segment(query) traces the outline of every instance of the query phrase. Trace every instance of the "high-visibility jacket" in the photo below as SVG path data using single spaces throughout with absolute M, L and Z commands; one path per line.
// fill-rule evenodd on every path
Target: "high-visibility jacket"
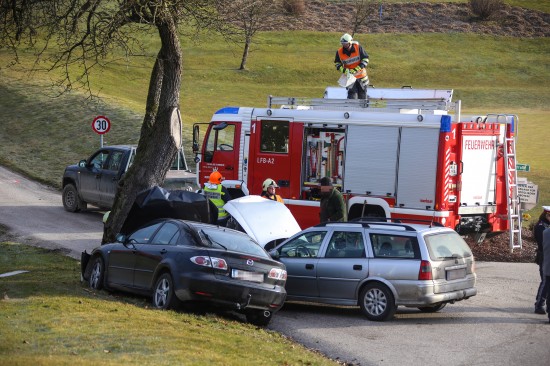
M 215 188 L 210 188 L 209 185 L 205 185 L 204 189 L 203 189 L 205 197 L 211 200 L 218 209 L 218 220 L 223 219 L 229 215 L 223 207 L 225 203 L 223 197 L 226 193 L 222 191 L 222 185 L 218 184 Z
M 271 197 L 266 194 L 268 193 L 262 193 L 261 197 L 262 196 L 264 198 L 276 201 L 284 204 L 284 202 L 282 198 L 278 195 L 275 195 Z
M 344 48 L 340 47 L 338 50 L 338 56 L 343 67 L 351 70 L 360 65 L 362 60 L 360 52 L 360 46 L 357 42 L 352 45 L 352 51 L 349 56 L 344 52 Z M 362 69 L 353 75 L 358 79 L 361 79 L 367 76 L 366 68 L 362 68 Z

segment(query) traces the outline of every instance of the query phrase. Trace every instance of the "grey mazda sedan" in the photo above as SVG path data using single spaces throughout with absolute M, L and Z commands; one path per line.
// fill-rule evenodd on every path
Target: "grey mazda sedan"
M 285 263 L 288 274 L 286 288 L 288 301 L 300 301 L 340 305 L 359 306 L 369 320 L 381 321 L 392 318 L 398 306 L 415 307 L 424 312 L 437 312 L 448 304 L 474 296 L 477 292 L 475 287 L 476 277 L 472 252 L 464 240 L 453 230 L 439 226 L 373 221 L 362 222 L 328 223 L 309 228 L 298 233 L 273 249 L 270 253 L 273 258 Z

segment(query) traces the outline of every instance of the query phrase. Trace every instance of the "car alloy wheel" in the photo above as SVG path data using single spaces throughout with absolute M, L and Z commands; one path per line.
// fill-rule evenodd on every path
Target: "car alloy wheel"
M 104 271 L 104 266 L 103 259 L 98 256 L 94 258 L 92 264 L 92 268 L 89 279 L 89 287 L 98 290 L 103 287 Z
M 153 304 L 155 308 L 164 310 L 176 308 L 179 303 L 179 301 L 175 295 L 173 285 L 173 281 L 171 275 L 168 273 L 163 273 L 157 280 L 155 286 L 153 294 Z
M 377 283 L 371 283 L 363 288 L 360 295 L 360 307 L 367 318 L 374 321 L 383 321 L 392 317 L 395 312 L 396 308 L 393 295 L 389 289 L 385 285 Z

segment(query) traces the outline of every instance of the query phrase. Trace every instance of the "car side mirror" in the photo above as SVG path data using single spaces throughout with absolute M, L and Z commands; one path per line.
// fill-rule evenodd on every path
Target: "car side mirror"
M 78 166 L 81 167 L 86 167 L 86 160 L 81 160 L 80 162 L 79 160 Z
M 269 250 L 269 254 L 273 259 L 278 260 L 280 257 L 278 250 L 274 249 L 273 248 L 270 252 Z
M 121 233 L 120 233 L 118 234 L 117 234 L 115 238 L 116 242 L 125 243 L 126 239 L 126 235 L 125 235 Z

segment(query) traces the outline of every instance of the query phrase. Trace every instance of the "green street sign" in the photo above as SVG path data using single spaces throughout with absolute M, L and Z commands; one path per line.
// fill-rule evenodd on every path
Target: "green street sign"
M 516 164 L 516 170 L 519 171 L 529 172 L 530 170 L 530 166 L 527 164 Z

